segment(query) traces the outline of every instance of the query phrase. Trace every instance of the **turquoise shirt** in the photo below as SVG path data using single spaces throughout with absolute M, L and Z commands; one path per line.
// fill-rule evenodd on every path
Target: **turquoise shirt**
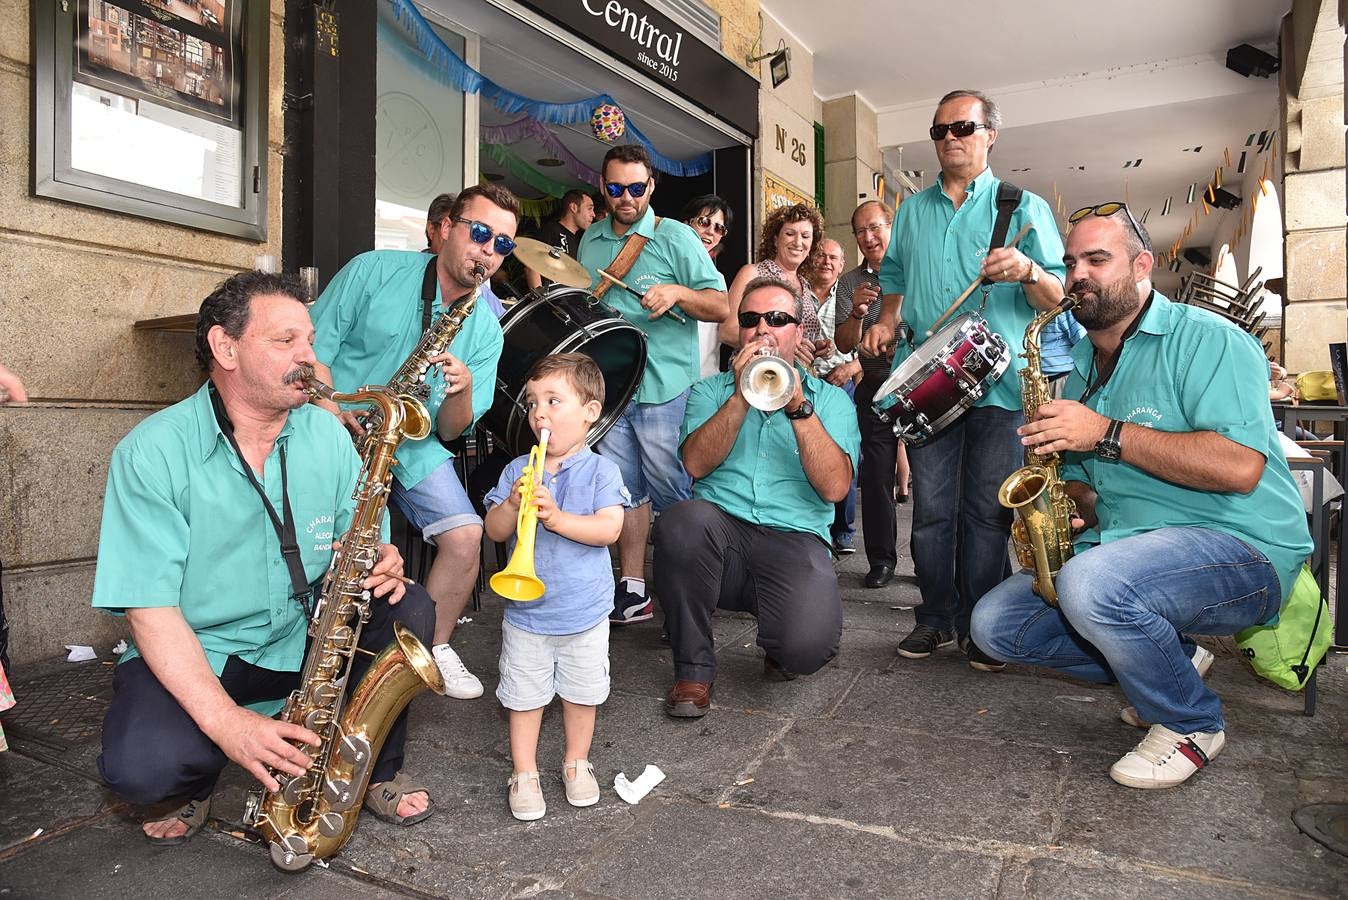
M 200 641 L 212 670 L 219 675 L 230 655 L 275 671 L 299 671 L 305 650 L 307 618 L 295 598 L 278 537 L 238 457 L 217 425 L 206 384 L 192 396 L 145 419 L 120 442 L 111 456 L 91 605 L 121 616 L 129 608 L 178 607 Z M 355 503 L 351 496 L 362 464 L 347 433 L 334 416 L 313 405 L 291 411 L 258 478 L 278 515 L 282 514 L 280 447 L 286 447 L 288 492 L 305 573 L 311 583 L 321 578 L 330 564 L 332 538 L 349 528 Z M 281 701 L 268 701 L 251 707 L 269 715 L 281 707 Z M 139 655 L 133 644 L 122 657 L 123 662 Z
M 385 385 L 415 348 L 423 334 L 421 288 L 429 255 L 418 252 L 385 250 L 359 254 L 339 271 L 310 311 L 316 331 L 314 350 L 318 359 L 331 368 L 334 390 L 347 393 L 363 385 Z M 448 349 L 472 371 L 472 409 L 474 422 L 490 408 L 495 393 L 497 364 L 503 347 L 502 331 L 489 305 L 479 301 Z M 433 433 L 424 440 L 403 442 L 396 453 L 395 475 L 404 487 L 412 488 L 452 456 Z M 437 367 L 431 368 L 426 379 L 431 391 L 427 407 L 433 424 L 445 396 L 445 382 Z M 445 309 L 438 280 L 432 311 L 433 320 Z
M 742 520 L 778 530 L 812 533 L 828 544 L 836 506 L 820 497 L 806 476 L 793 426 L 782 411 L 768 413 L 750 408 L 728 455 L 715 470 L 693 483 L 693 495 Z M 855 406 L 843 390 L 814 377 L 797 365 L 795 370 L 804 377 L 804 393 L 830 436 L 850 458 L 853 475 L 857 471 L 860 443 Z M 691 387 L 679 445 L 718 411 L 735 392 L 734 372 L 724 372 L 701 380 Z
M 1091 453 L 1067 453 L 1062 471 L 1063 479 L 1087 482 L 1098 494 L 1096 510 L 1100 526 L 1079 536 L 1079 544 L 1103 543 L 1167 527 L 1213 528 L 1246 542 L 1267 557 L 1280 579 L 1284 602 L 1312 546 L 1303 505 L 1282 451 L 1267 397 L 1268 364 L 1258 341 L 1217 315 L 1195 307 L 1176 304 L 1155 292 L 1133 336 L 1127 338 L 1112 377 L 1087 402 L 1087 406 L 1113 419 L 1170 432 L 1212 431 L 1264 455 L 1265 465 L 1259 484 L 1248 494 L 1186 488 L 1123 462 L 1105 462 Z M 1074 368 L 1066 383 L 1065 398 L 1081 399 L 1093 375 L 1094 347 L 1085 339 L 1074 350 Z
M 898 210 L 879 277 L 883 294 L 903 294 L 902 319 L 913 328 L 915 347 L 926 341 L 926 332 L 978 275 L 988 250 L 997 213 L 995 200 L 999 181 L 987 168 L 969 186 L 968 195 L 957 211 L 939 181 L 902 202 Z M 1022 406 L 1017 372 L 1023 367 L 1024 332 L 1036 313 L 1021 284 L 992 284 L 983 314 L 991 329 L 1005 338 L 1013 354 L 1010 366 L 975 405 L 1017 410 Z M 1027 190 L 1012 215 L 1005 240 L 1010 241 L 1027 222 L 1034 226 L 1016 247 L 1044 270 L 1062 280 L 1065 275 L 1062 240 L 1049 205 Z M 981 286 L 966 299 L 956 314 L 977 311 L 984 298 Z M 895 353 L 896 366 L 903 355 Z
M 640 293 L 657 284 L 676 284 L 694 290 L 712 289 L 725 291 L 726 284 L 694 230 L 682 222 L 664 218 L 656 229 L 654 212 L 648 207 L 646 214 L 629 228 L 621 238 L 613 234 L 611 216 L 585 230 L 576 258 L 594 275 L 593 291 L 602 281 L 596 269 L 610 270 L 628 235 L 641 234 L 649 240 L 623 281 Z M 637 403 L 659 404 L 678 396 L 701 376 L 697 321 L 683 311 L 683 325 L 668 315 L 650 321 L 649 313 L 631 293 L 613 285 L 602 298 L 648 336 L 646 369 L 634 398 Z

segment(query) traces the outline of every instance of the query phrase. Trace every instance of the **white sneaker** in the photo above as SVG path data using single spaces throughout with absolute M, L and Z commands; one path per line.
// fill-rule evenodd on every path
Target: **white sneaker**
M 1225 743 L 1224 732 L 1196 732 L 1185 735 L 1170 730 L 1160 725 L 1152 725 L 1142 742 L 1113 765 L 1109 772 L 1110 777 L 1119 784 L 1142 789 L 1158 789 L 1178 786 L 1218 756 Z
M 484 688 L 479 679 L 468 670 L 454 650 L 447 644 L 439 644 L 432 647 L 432 655 L 444 679 L 446 696 L 457 699 L 473 699 L 482 696 Z
M 1214 662 L 1214 655 L 1203 647 L 1196 645 L 1196 649 L 1190 661 L 1202 679 L 1206 679 Z M 1135 707 L 1127 706 L 1120 711 L 1120 719 L 1125 723 L 1137 728 L 1150 728 L 1151 724 L 1142 720 Z

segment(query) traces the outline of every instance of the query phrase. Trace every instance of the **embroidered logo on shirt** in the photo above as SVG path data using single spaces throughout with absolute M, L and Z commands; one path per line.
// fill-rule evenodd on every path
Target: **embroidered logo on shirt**
M 1144 406 L 1137 406 L 1128 412 L 1122 419 L 1125 423 L 1136 424 L 1144 427 L 1153 428 L 1158 426 L 1164 416 L 1156 407 Z

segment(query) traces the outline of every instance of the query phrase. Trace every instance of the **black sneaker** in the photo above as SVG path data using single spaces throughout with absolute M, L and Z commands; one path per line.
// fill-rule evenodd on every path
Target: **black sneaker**
M 956 642 L 953 633 L 919 623 L 898 645 L 897 651 L 899 655 L 911 659 L 924 659 L 929 657 L 938 649 L 952 645 Z
M 833 549 L 838 556 L 855 554 L 854 535 L 850 534 L 839 534 L 834 537 L 833 542 Z
M 973 642 L 971 638 L 966 636 L 961 640 L 961 646 L 967 657 L 970 667 L 979 671 L 994 673 L 1003 671 L 1006 667 L 1006 663 L 990 656 L 983 651 Z
M 638 595 L 631 591 L 621 588 L 615 591 L 614 608 L 608 619 L 612 625 L 624 625 L 647 620 L 653 618 L 653 602 L 651 598 Z

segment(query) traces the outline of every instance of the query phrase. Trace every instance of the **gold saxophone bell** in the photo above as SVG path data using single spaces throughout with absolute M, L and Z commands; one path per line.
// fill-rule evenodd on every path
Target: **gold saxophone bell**
M 791 366 L 772 347 L 762 347 L 745 367 L 740 380 L 740 389 L 748 403 L 755 408 L 768 413 L 782 408 L 788 403 L 795 388 L 795 375 Z
M 491 588 L 499 595 L 508 599 L 521 602 L 537 600 L 545 592 L 545 585 L 537 576 L 534 563 L 534 555 L 537 521 L 537 508 L 534 498 L 535 487 L 543 478 L 547 446 L 550 433 L 548 429 L 541 429 L 539 443 L 531 450 L 528 463 L 523 472 L 525 485 L 521 493 L 520 509 L 517 518 L 517 543 L 506 568 L 493 575 L 489 582 Z

